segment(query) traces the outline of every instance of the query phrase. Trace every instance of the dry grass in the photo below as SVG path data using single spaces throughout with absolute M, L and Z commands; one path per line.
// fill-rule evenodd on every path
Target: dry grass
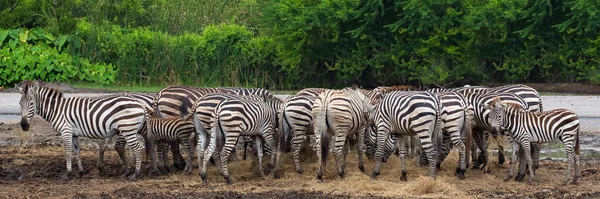
M 11 179 L 1 179 L 6 188 L 1 192 L 11 194 L 24 194 L 24 196 L 82 196 L 70 192 L 65 194 L 64 189 L 77 190 L 82 194 L 94 197 L 129 190 L 136 190 L 131 193 L 152 193 L 159 197 L 165 197 L 164 193 L 211 193 L 217 191 L 232 191 L 247 194 L 268 192 L 285 193 L 292 191 L 301 192 L 320 192 L 327 196 L 344 195 L 354 197 L 376 196 L 380 197 L 439 198 L 538 197 L 533 195 L 546 188 L 555 190 L 568 190 L 559 194 L 572 196 L 597 193 L 600 187 L 597 182 L 600 178 L 597 174 L 591 174 L 580 179 L 580 186 L 568 185 L 564 187 L 560 185 L 564 177 L 565 163 L 544 162 L 538 172 L 533 186 L 511 181 L 506 183 L 502 182 L 507 166 L 499 165 L 492 170 L 492 174 L 484 174 L 479 170 L 467 170 L 466 180 L 459 180 L 454 174 L 458 158 L 455 150 L 442 165 L 442 170 L 437 172 L 437 179 L 428 178 L 428 167 L 417 167 L 414 159 L 407 159 L 408 182 L 399 181 L 401 170 L 399 158 L 395 156 L 391 157 L 388 162 L 382 164 L 381 174 L 375 182 L 369 178 L 375 163 L 366 159 L 367 174 L 362 173 L 358 168 L 356 152 L 352 151 L 348 154 L 347 177 L 342 179 L 337 176 L 336 165 L 331 155 L 324 176 L 324 183 L 318 183 L 316 179 L 317 161 L 314 152 L 303 150 L 305 156 L 300 160 L 305 173 L 296 174 L 290 153 L 282 155 L 281 167 L 282 173 L 281 179 L 273 179 L 272 175 L 262 176 L 257 173 L 255 156 L 251 155 L 247 161 L 240 160 L 229 164 L 233 185 L 226 185 L 216 167 L 211 165 L 208 169 L 208 185 L 202 185 L 195 162 L 194 175 L 184 175 L 179 172 L 171 175 L 149 176 L 145 171 L 135 184 L 118 178 L 122 171 L 116 153 L 110 149 L 107 153 L 107 163 L 111 172 L 108 176 L 99 176 L 96 170 L 97 150 L 88 148 L 82 151 L 84 166 L 90 172 L 81 179 L 74 179 L 64 184 L 60 183 L 60 176 L 64 170 L 64 153 L 61 147 L 44 147 L 40 148 L 29 148 L 19 153 L 17 148 L 0 148 L 1 174 L 11 167 L 21 169 L 28 176 L 22 181 Z M 597 168 L 597 165 L 586 165 L 583 169 L 590 168 Z M 491 162 L 497 164 L 496 157 L 492 157 Z M 263 162 L 267 163 L 269 158 L 265 158 Z

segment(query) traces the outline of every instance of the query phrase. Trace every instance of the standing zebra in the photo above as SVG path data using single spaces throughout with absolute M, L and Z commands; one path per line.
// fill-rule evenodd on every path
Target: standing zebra
M 190 112 L 182 118 L 173 117 L 165 118 L 160 117 L 158 112 L 155 113 L 153 109 L 148 109 L 146 113 L 146 121 L 147 133 L 145 137 L 148 144 L 146 144 L 151 157 L 151 165 L 154 173 L 160 168 L 161 172 L 166 173 L 169 171 L 168 166 L 165 166 L 168 160 L 166 154 L 167 142 L 181 141 L 188 154 L 188 157 L 186 161 L 186 167 L 183 172 L 186 174 L 191 174 L 192 170 L 192 165 L 191 163 L 194 153 L 195 140 L 194 123 L 189 121 L 194 113 Z M 159 145 L 158 155 L 159 159 L 159 166 L 157 169 L 156 158 L 156 154 L 155 145 Z
M 469 153 L 465 151 L 465 145 L 462 140 L 463 138 L 467 138 L 467 145 L 469 145 L 471 130 L 471 123 L 473 116 L 473 108 L 469 106 L 462 94 L 455 92 L 444 92 L 440 93 L 435 93 L 441 102 L 442 108 L 441 116 L 443 125 L 442 131 L 443 133 L 443 139 L 441 148 L 438 152 L 438 158 L 436 167 L 440 168 L 442 162 L 448 154 L 453 143 L 459 149 L 459 160 L 455 175 L 457 175 L 460 179 L 464 179 L 464 175 L 466 168 L 466 164 Z M 421 162 L 427 162 L 427 153 L 421 153 Z
M 258 154 L 259 173 L 263 172 L 262 164 L 263 150 L 263 141 L 266 151 L 271 153 L 271 160 L 265 171 L 267 175 L 275 161 L 275 156 L 273 152 L 275 145 L 274 137 L 277 133 L 275 132 L 277 128 L 277 109 L 273 107 L 279 105 L 276 101 L 267 102 L 260 100 L 245 98 L 237 99 L 226 99 L 217 105 L 213 115 L 210 143 L 204 153 L 204 158 L 200 173 L 203 182 L 206 183 L 206 177 L 207 163 L 212 155 L 214 156 L 218 167 L 228 184 L 232 184 L 227 167 L 228 158 L 235 146 L 240 136 L 253 136 Z
M 137 99 L 142 103 L 147 110 L 153 109 L 154 96 L 149 95 L 145 94 L 131 93 L 119 93 L 115 95 L 128 95 Z M 99 159 L 97 163 L 98 170 L 102 173 L 104 173 L 104 153 L 109 144 L 114 136 L 109 138 L 104 139 L 99 141 Z M 125 155 L 126 139 L 119 135 L 116 135 L 117 138 L 114 147 L 118 154 L 123 164 L 126 165 L 127 160 Z M 143 125 L 141 129 L 137 133 L 141 135 L 145 138 L 146 132 L 146 125 Z M 148 160 L 150 153 L 148 145 L 149 143 L 145 141 L 146 160 Z
M 204 158 L 204 151 L 207 147 L 210 133 L 211 126 L 210 125 L 213 118 L 213 114 L 218 104 L 227 99 L 250 98 L 257 100 L 263 100 L 263 98 L 256 96 L 242 96 L 233 94 L 221 93 L 212 93 L 203 96 L 196 100 L 193 107 L 188 111 L 193 113 L 193 121 L 196 131 L 198 135 L 198 143 L 197 147 L 198 151 L 198 162 L 199 166 L 202 166 L 202 162 Z
M 386 144 L 386 142 L 392 142 L 391 136 L 418 136 L 420 140 L 422 148 L 428 155 L 430 166 L 430 176 L 435 179 L 437 152 L 439 148 L 442 137 L 441 122 L 441 104 L 436 96 L 429 92 L 392 92 L 387 94 L 382 98 L 380 103 L 375 106 L 375 110 L 371 116 L 372 128 L 368 128 L 371 132 L 367 133 L 367 143 L 371 146 L 368 153 L 373 154 L 372 150 L 376 149 L 374 154 L 376 163 L 371 179 L 375 179 L 380 173 L 381 162 L 391 153 L 393 148 L 384 149 L 385 147 L 395 145 L 393 144 Z M 405 146 L 400 147 L 400 156 L 402 163 L 402 173 L 401 180 L 406 181 L 406 167 Z
M 25 80 L 17 89 L 22 95 L 20 102 L 22 118 L 21 123 L 22 130 L 28 131 L 30 118 L 37 114 L 51 123 L 55 130 L 60 133 L 64 144 L 66 155 L 66 164 L 67 172 L 62 176 L 63 180 L 68 180 L 72 170 L 72 153 L 74 149 L 76 159 L 79 169 L 79 173 L 83 172 L 83 167 L 81 161 L 78 140 L 79 136 L 99 139 L 111 137 L 117 134 L 122 135 L 133 152 L 133 158 L 135 162 L 135 171 L 133 175 L 130 166 L 126 165 L 127 169 L 123 177 L 129 176 L 129 181 L 135 181 L 140 174 L 141 164 L 140 152 L 141 147 L 136 135 L 140 129 L 144 124 L 144 106 L 136 99 L 130 96 L 124 95 L 113 95 L 90 98 L 83 98 L 77 97 L 65 98 L 61 91 L 43 85 L 41 81 L 30 82 Z
M 536 112 L 528 112 L 520 106 L 509 102 L 505 102 L 496 97 L 488 107 L 491 111 L 492 135 L 497 137 L 497 133 L 503 130 L 508 131 L 513 140 L 513 153 L 511 163 L 511 168 L 508 175 L 503 181 L 508 181 L 513 175 L 518 152 L 521 146 L 525 151 L 529 151 L 532 143 L 547 143 L 554 140 L 560 139 L 564 145 L 568 160 L 567 177 L 563 184 L 568 183 L 570 177 L 572 165 L 575 164 L 575 174 L 572 183 L 576 185 L 580 172 L 579 167 L 580 161 L 579 156 L 580 152 L 579 135 L 580 122 L 576 114 L 570 110 L 564 109 L 560 109 L 538 113 Z M 534 177 L 532 157 L 529 153 L 525 153 L 530 178 L 528 183 L 532 184 Z
M 313 128 L 316 135 L 316 143 L 317 155 L 320 161 L 319 167 L 317 173 L 317 180 L 322 183 L 322 176 L 326 163 L 327 155 L 329 152 L 329 143 L 330 136 L 334 136 L 334 146 L 333 150 L 335 154 L 336 162 L 338 169 L 338 174 L 341 178 L 345 176 L 345 164 L 347 151 L 346 138 L 352 135 L 356 135 L 358 139 L 357 146 L 356 145 L 359 159 L 359 169 L 364 172 L 363 158 L 362 157 L 364 141 L 364 134 L 368 120 L 368 115 L 372 110 L 372 106 L 368 97 L 358 90 L 355 86 L 353 89 L 335 90 L 328 90 L 320 94 L 312 106 Z
M 302 173 L 302 169 L 300 165 L 299 156 L 300 150 L 302 145 L 308 137 L 308 135 L 314 135 L 311 124 L 313 120 L 312 115 L 312 107 L 317 96 L 326 90 L 322 88 L 307 88 L 300 91 L 295 95 L 291 96 L 284 101 L 282 109 L 278 110 L 279 127 L 280 131 L 279 138 L 279 142 L 274 172 L 274 177 L 279 179 L 279 166 L 280 156 L 282 152 L 288 152 L 292 151 L 293 158 L 297 173 Z

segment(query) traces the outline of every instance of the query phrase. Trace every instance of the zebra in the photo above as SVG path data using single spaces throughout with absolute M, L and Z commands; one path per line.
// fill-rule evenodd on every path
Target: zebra
M 263 98 L 256 96 L 242 96 L 233 94 L 221 93 L 211 93 L 201 97 L 195 101 L 193 107 L 189 108 L 189 112 L 193 113 L 193 121 L 196 131 L 198 135 L 198 143 L 197 147 L 198 153 L 198 163 L 200 167 L 202 164 L 204 152 L 207 146 L 207 142 L 209 139 L 209 131 L 211 128 L 210 124 L 213 117 L 213 113 L 219 103 L 226 99 L 251 98 L 257 100 L 263 100 Z M 245 140 L 244 143 L 248 143 Z
M 278 106 L 276 101 L 267 102 L 260 100 L 245 98 L 239 98 L 237 99 L 226 99 L 219 103 L 213 113 L 214 120 L 211 123 L 211 129 L 210 142 L 207 148 L 204 152 L 204 157 L 203 164 L 200 168 L 200 173 L 203 183 L 207 183 L 206 177 L 207 163 L 210 157 L 214 156 L 218 167 L 222 175 L 229 185 L 232 183 L 227 167 L 227 160 L 239 137 L 240 136 L 253 136 L 258 154 L 259 173 L 263 172 L 262 162 L 263 150 L 263 143 L 264 141 L 265 151 L 271 152 L 271 161 L 264 171 L 267 175 L 274 164 L 276 155 L 272 152 L 275 148 L 275 142 L 274 137 L 277 133 L 277 110 L 273 106 Z
M 428 154 L 430 166 L 430 176 L 435 179 L 437 152 L 439 148 L 442 137 L 441 104 L 437 97 L 432 93 L 428 92 L 396 92 L 387 93 L 375 107 L 373 114 L 370 116 L 371 128 L 368 128 L 367 138 L 365 139 L 368 147 L 368 154 L 373 154 L 376 162 L 375 168 L 370 178 L 375 179 L 380 173 L 381 162 L 387 160 L 384 158 L 389 156 L 393 149 L 393 144 L 387 144 L 392 141 L 391 136 L 400 136 L 401 140 L 405 136 L 418 136 L 421 142 L 422 147 Z M 405 146 L 401 146 L 400 149 L 400 157 L 402 164 L 402 175 L 400 180 L 406 181 L 406 167 Z M 404 140 L 399 143 L 404 145 Z
M 303 173 L 302 169 L 300 165 L 299 156 L 300 150 L 302 145 L 309 136 L 314 134 L 311 123 L 312 123 L 312 107 L 317 96 L 327 89 L 322 88 L 305 88 L 294 95 L 287 98 L 283 103 L 283 107 L 278 112 L 278 121 L 280 132 L 278 140 L 279 142 L 276 157 L 277 162 L 275 163 L 274 174 L 274 178 L 279 179 L 279 162 L 281 153 L 286 152 L 286 153 L 292 151 L 293 158 L 297 173 Z
M 442 129 L 443 137 L 442 145 L 438 154 L 438 158 L 436 166 L 439 169 L 443 160 L 448 154 L 453 144 L 458 147 L 459 153 L 459 160 L 455 175 L 464 180 L 464 174 L 466 170 L 466 164 L 469 153 L 465 151 L 466 149 L 465 145 L 462 140 L 464 137 L 469 143 L 471 131 L 471 122 L 473 118 L 473 109 L 467 102 L 462 94 L 455 92 L 441 92 L 439 93 L 435 93 L 440 101 L 442 108 L 441 116 L 443 125 Z M 427 162 L 427 154 L 421 153 L 420 162 Z
M 338 170 L 338 175 L 343 178 L 345 175 L 345 162 L 348 149 L 346 139 L 347 136 L 356 135 L 358 139 L 357 146 L 356 146 L 359 159 L 359 169 L 363 172 L 365 172 L 362 155 L 364 142 L 364 134 L 368 119 L 368 115 L 372 110 L 372 106 L 368 97 L 361 92 L 356 86 L 351 89 L 337 90 L 328 90 L 320 94 L 314 103 L 312 109 L 313 127 L 316 137 L 316 146 L 317 155 L 320 161 L 319 167 L 317 171 L 317 181 L 323 182 L 322 177 L 324 169 L 326 165 L 327 154 L 329 153 L 329 140 L 333 133 L 334 146 L 333 150 L 335 154 L 336 162 Z
M 146 109 L 153 109 L 154 96 L 149 95 L 145 94 L 135 93 L 118 93 L 115 95 L 128 95 L 137 99 L 143 104 Z M 107 138 L 103 140 L 100 140 L 99 145 L 99 159 L 97 163 L 97 167 L 100 173 L 104 173 L 104 153 L 109 144 L 114 136 L 113 137 Z M 125 154 L 126 141 L 121 135 L 116 135 L 117 138 L 114 147 L 123 163 L 127 161 Z M 138 132 L 145 140 L 146 129 L 146 125 L 144 125 Z M 149 149 L 148 142 L 145 141 L 146 160 L 148 160 L 150 153 Z
M 63 180 L 68 180 L 72 170 L 72 153 L 74 149 L 80 175 L 83 171 L 80 155 L 78 139 L 80 136 L 99 139 L 111 137 L 118 133 L 122 135 L 133 152 L 133 158 L 135 162 L 135 172 L 132 172 L 127 162 L 126 171 L 122 177 L 127 177 L 131 181 L 136 181 L 140 173 L 141 165 L 140 151 L 141 147 L 136 135 L 140 129 L 144 124 L 144 105 L 134 98 L 126 95 L 113 95 L 90 98 L 73 97 L 69 98 L 65 98 L 62 92 L 56 89 L 45 86 L 40 80 L 34 82 L 28 81 L 24 81 L 18 86 L 18 90 L 22 95 L 20 102 L 22 117 L 20 125 L 24 131 L 28 131 L 30 118 L 37 114 L 51 123 L 55 130 L 60 133 L 64 144 L 66 155 L 66 165 L 67 171 L 62 177 Z
M 173 117 L 165 118 L 161 117 L 159 112 L 156 112 L 152 109 L 147 109 L 145 113 L 146 120 L 147 132 L 145 136 L 147 144 L 145 145 L 149 148 L 151 159 L 152 173 L 157 172 L 159 168 L 162 173 L 166 173 L 170 170 L 164 165 L 168 160 L 166 156 L 166 143 L 168 142 L 181 141 L 187 151 L 188 155 L 186 162 L 186 167 L 184 170 L 184 174 L 191 174 L 192 170 L 192 166 L 191 162 L 194 154 L 195 138 L 195 130 L 194 123 L 190 119 L 194 113 L 190 112 L 182 118 Z M 156 155 L 155 144 L 160 146 L 158 151 L 159 165 L 157 168 L 156 159 Z
M 495 98 L 486 108 L 490 109 L 490 117 L 492 125 L 492 136 L 497 136 L 499 131 L 508 131 L 513 140 L 513 151 L 511 163 L 511 168 L 508 175 L 503 181 L 508 181 L 513 175 L 518 152 L 521 147 L 526 151 L 530 151 L 530 143 L 547 143 L 554 140 L 560 139 L 564 145 L 568 161 L 567 175 L 563 185 L 569 182 L 572 167 L 575 163 L 575 173 L 572 183 L 576 185 L 580 174 L 579 166 L 580 162 L 580 151 L 579 136 L 580 122 L 577 115 L 572 111 L 565 109 L 559 109 L 543 112 L 528 112 L 519 105 L 504 101 L 499 98 Z M 525 157 L 528 165 L 528 169 L 530 177 L 528 183 L 532 184 L 534 178 L 533 163 L 530 153 L 525 153 Z

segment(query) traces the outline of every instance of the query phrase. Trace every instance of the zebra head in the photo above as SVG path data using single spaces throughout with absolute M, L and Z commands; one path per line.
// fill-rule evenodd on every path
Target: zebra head
M 16 87 L 18 91 L 22 96 L 19 103 L 21 108 L 21 116 L 22 116 L 20 124 L 23 131 L 29 131 L 29 124 L 30 120 L 34 115 L 37 111 L 36 100 L 35 95 L 38 91 L 40 86 L 40 81 L 33 82 L 29 81 L 25 81 Z
M 503 119 L 505 115 L 505 112 L 506 104 L 502 102 L 502 101 L 499 97 L 495 97 L 486 108 L 490 110 L 490 114 L 489 121 L 491 125 L 491 133 L 494 138 L 496 138 L 497 137 L 499 132 L 502 132 L 502 124 L 504 123 Z

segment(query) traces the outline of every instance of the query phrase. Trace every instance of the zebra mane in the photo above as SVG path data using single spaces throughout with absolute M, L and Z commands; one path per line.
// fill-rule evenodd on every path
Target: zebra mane
M 526 112 L 526 111 L 522 106 L 522 105 L 515 103 L 510 102 L 506 102 L 501 104 L 507 108 L 513 109 L 518 111 L 521 112 Z
M 62 98 L 64 97 L 63 92 L 55 88 L 45 85 L 45 83 L 39 80 L 33 81 L 25 80 L 19 85 L 21 86 L 23 95 L 25 95 L 29 93 L 34 88 L 34 92 L 38 92 L 38 93 L 42 90 L 47 90 L 48 92 L 48 96 L 54 96 L 54 98 Z M 55 95 L 50 95 L 53 94 Z

